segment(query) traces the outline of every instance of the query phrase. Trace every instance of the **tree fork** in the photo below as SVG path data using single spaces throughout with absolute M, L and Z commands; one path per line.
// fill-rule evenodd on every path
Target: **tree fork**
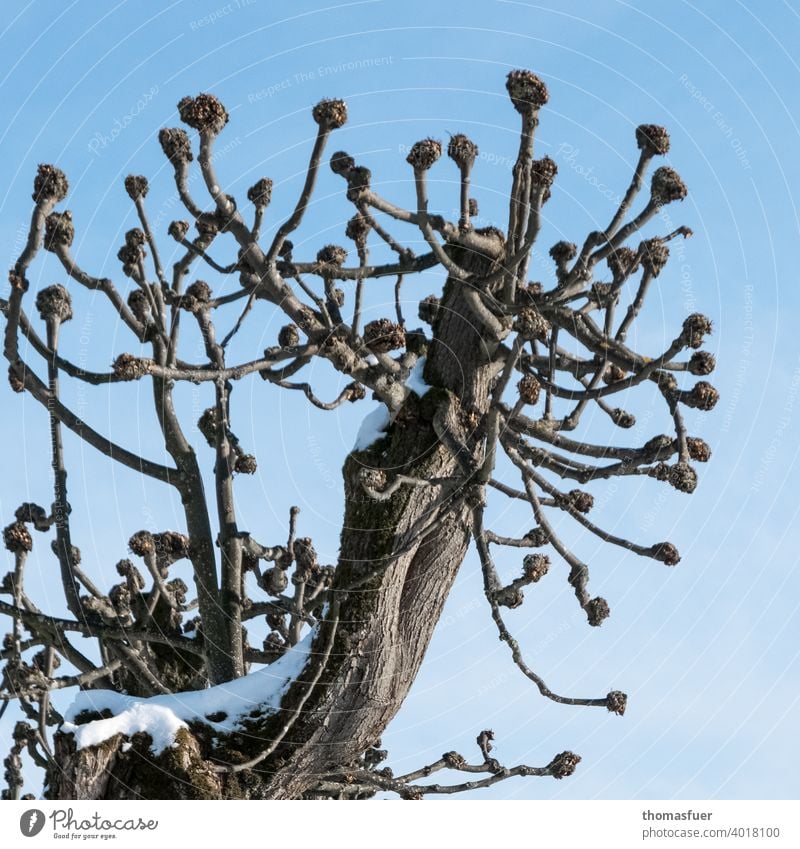
M 444 486 L 402 486 L 387 500 L 372 499 L 363 484 L 369 472 L 399 474 L 422 481 L 455 481 L 461 477 L 459 462 L 437 436 L 432 421 L 448 391 L 466 401 L 467 418 L 472 424 L 486 415 L 491 368 L 486 353 L 490 339 L 476 338 L 476 327 L 459 282 L 449 279 L 441 307 L 443 317 L 430 350 L 426 372 L 446 386 L 433 386 L 421 399 L 411 395 L 382 439 L 347 456 L 343 470 L 346 501 L 337 572 L 331 596 L 340 599 L 340 622 L 328 661 L 292 730 L 269 758 L 247 772 L 213 772 L 216 798 L 302 798 L 326 775 L 342 771 L 378 740 L 402 704 L 414 680 L 470 542 L 471 515 L 462 484 L 444 492 Z M 140 746 L 140 756 L 162 768 L 177 758 L 207 791 L 209 770 L 224 770 L 226 757 L 235 762 L 247 756 L 241 747 L 259 750 L 287 720 L 325 640 L 324 628 L 315 639 L 306 669 L 284 698 L 280 712 L 252 725 L 245 737 L 234 735 L 211 753 L 201 736 L 187 732 L 176 745 L 184 753 L 167 752 L 155 759 Z M 129 771 L 128 760 L 116 752 L 122 738 L 79 752 L 58 732 L 65 772 L 49 776 L 51 798 L 114 798 Z M 181 798 L 193 798 L 180 780 L 166 788 L 162 781 L 154 785 L 154 793 L 174 792 Z M 137 782 L 137 793 L 147 793 L 149 784 Z

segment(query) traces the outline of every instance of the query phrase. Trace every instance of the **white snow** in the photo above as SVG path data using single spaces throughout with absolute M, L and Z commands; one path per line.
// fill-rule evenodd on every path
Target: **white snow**
M 413 369 L 412 369 L 406 382 L 406 386 L 421 398 L 426 393 L 430 387 L 423 379 L 423 374 L 426 358 L 422 357 L 417 362 Z
M 188 721 L 199 720 L 222 732 L 235 731 L 240 719 L 253 710 L 277 710 L 281 699 L 305 665 L 314 635 L 313 631 L 274 663 L 239 679 L 203 690 L 143 698 L 137 698 L 106 690 L 80 691 L 65 715 L 62 731 L 73 733 L 78 750 L 101 743 L 119 734 L 129 738 L 137 732 L 147 732 L 152 738 L 152 751 L 157 754 L 174 745 L 177 732 L 186 727 Z M 97 711 L 110 710 L 113 716 L 77 726 L 74 721 L 83 710 Z M 218 722 L 210 721 L 207 716 L 222 712 L 226 716 Z
M 380 403 L 377 407 L 366 415 L 362 421 L 352 450 L 359 451 L 364 450 L 382 437 L 391 420 L 390 412 L 384 404 Z M 424 382 L 423 375 L 426 358 L 422 357 L 417 362 L 410 372 L 406 383 L 406 387 L 421 397 L 431 388 Z
M 357 435 L 353 450 L 360 451 L 366 449 L 376 441 L 382 437 L 384 432 L 390 421 L 390 414 L 387 407 L 381 403 L 378 407 L 366 415 L 362 422 Z

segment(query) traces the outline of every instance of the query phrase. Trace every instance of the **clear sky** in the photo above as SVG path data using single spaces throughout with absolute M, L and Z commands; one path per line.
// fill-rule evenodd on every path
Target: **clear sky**
M 220 177 L 238 197 L 262 174 L 276 180 L 270 228 L 293 206 L 315 127 L 308 111 L 322 96 L 347 98 L 351 118 L 333 142 L 369 166 L 384 195 L 408 205 L 413 189 L 403 149 L 421 137 L 465 130 L 482 148 L 473 183 L 484 221 L 502 224 L 518 122 L 502 85 L 508 69 L 530 67 L 547 81 L 552 99 L 542 114 L 537 146 L 556 160 L 561 170 L 541 235 L 541 253 L 561 237 L 577 242 L 608 219 L 635 163 L 634 127 L 641 122 L 664 124 L 673 136 L 668 163 L 680 171 L 691 194 L 668 214 L 695 232 L 660 278 L 636 343 L 659 352 L 689 311 L 712 317 L 720 402 L 711 414 L 689 415 L 690 430 L 710 442 L 714 454 L 691 497 L 637 478 L 595 488 L 598 520 L 647 544 L 670 538 L 684 556 L 677 568 L 626 556 L 573 532 L 571 540 L 592 565 L 592 589 L 609 599 L 614 615 L 599 629 L 589 629 L 558 567 L 509 618 L 532 665 L 557 692 L 592 697 L 620 688 L 631 695 L 626 717 L 545 702 L 513 665 L 490 620 L 474 555 L 465 563 L 418 680 L 384 740 L 394 769 L 409 770 L 453 748 L 473 756 L 478 731 L 493 728 L 502 762 L 542 765 L 568 747 L 585 758 L 567 781 L 516 778 L 480 795 L 501 798 L 797 798 L 798 648 L 798 461 L 800 362 L 797 285 L 800 88 L 800 2 L 684 2 L 432 0 L 279 3 L 251 0 L 26 3 L 8 0 L 1 23 L 0 253 L 9 266 L 23 244 L 36 163 L 55 162 L 69 174 L 78 259 L 92 272 L 126 285 L 115 255 L 135 217 L 121 183 L 131 171 L 151 178 L 149 208 L 169 260 L 168 222 L 181 216 L 156 136 L 159 127 L 177 125 L 176 102 L 184 95 L 210 90 L 224 101 L 232 117 L 218 144 Z M 288 507 L 300 504 L 300 533 L 313 536 L 324 562 L 334 562 L 342 508 L 339 469 L 370 402 L 325 414 L 255 377 L 234 392 L 234 431 L 259 460 L 259 474 L 239 485 L 240 524 L 269 545 L 284 538 Z M 88 568 L 107 585 L 135 530 L 183 529 L 178 505 L 171 496 L 66 437 L 74 534 Z M 4 454 L 0 484 L 0 518 L 5 525 L 22 500 L 50 503 L 47 420 L 41 407 L 0 386 Z M 161 458 L 145 384 L 113 388 L 69 387 L 64 395 L 92 425 L 153 459 Z M 76 318 L 64 331 L 64 351 L 98 371 L 133 346 L 102 301 L 75 291 Z M 326 171 L 296 251 L 309 257 L 325 242 L 344 242 L 343 225 L 351 213 L 338 178 Z M 275 341 L 281 317 L 260 303 L 234 348 L 235 357 L 247 360 Z M 60 611 L 54 562 L 41 542 L 31 568 L 41 607 Z M 645 391 L 630 398 L 640 442 L 669 428 L 655 396 Z M 442 162 L 433 173 L 435 204 L 448 213 L 458 204 L 454 171 Z M 180 408 L 190 422 L 211 402 L 208 390 L 181 389 Z M 531 526 L 530 516 L 504 505 L 496 511 L 497 526 L 513 534 Z M 34 288 L 66 280 L 49 258 L 30 270 Z M 408 284 L 409 301 L 441 288 L 440 271 Z M 392 293 L 377 287 L 370 293 L 369 318 L 388 313 Z M 316 366 L 319 394 L 335 395 L 335 378 Z M 537 259 L 531 273 L 546 281 L 549 264 Z M 513 556 L 500 561 L 509 575 L 520 568 Z M 215 288 L 237 286 L 203 273 Z M 211 452 L 199 447 L 210 472 Z

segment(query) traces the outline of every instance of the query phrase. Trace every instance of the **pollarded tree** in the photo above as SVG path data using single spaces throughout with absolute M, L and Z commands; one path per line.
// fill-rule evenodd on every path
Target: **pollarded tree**
M 488 610 L 514 662 L 547 699 L 624 713 L 627 696 L 617 690 L 595 699 L 559 695 L 527 664 L 503 616 L 548 572 L 552 555 L 568 565 L 568 583 L 592 627 L 609 616 L 609 603 L 589 593 L 589 570 L 554 530 L 552 516 L 562 512 L 607 543 L 673 566 L 680 558 L 671 542 L 644 545 L 610 534 L 591 521 L 590 481 L 633 475 L 652 477 L 688 494 L 696 488 L 695 462 L 709 459 L 707 443 L 686 433 L 681 408 L 712 409 L 718 393 L 705 379 L 683 387 L 679 377 L 709 375 L 715 358 L 700 348 L 712 325 L 702 314 L 689 315 L 665 350 L 644 355 L 631 348 L 627 337 L 652 285 L 668 261 L 670 239 L 691 235 L 686 227 L 635 243 L 636 235 L 666 204 L 684 199 L 687 188 L 671 167 L 655 168 L 645 201 L 633 210 L 653 159 L 668 152 L 669 134 L 657 125 L 638 126 L 639 157 L 630 185 L 607 228 L 589 234 L 580 246 L 561 240 L 550 248 L 556 283 L 549 288 L 528 280 L 528 266 L 557 170 L 553 159 L 533 159 L 534 136 L 548 93 L 544 83 L 530 71 L 512 71 L 506 87 L 522 123 L 504 230 L 473 226 L 478 204 L 469 191 L 478 148 L 466 135 L 418 141 L 408 155 L 417 195 L 414 209 L 399 208 L 372 188 L 370 171 L 341 150 L 328 159 L 354 210 L 345 230 L 358 261 L 339 245 L 324 246 L 315 257 L 297 257 L 289 237 L 303 222 L 331 134 L 348 119 L 344 101 L 323 99 L 311 112 L 318 128 L 301 196 L 268 245 L 259 235 L 273 184 L 264 177 L 247 191 L 253 214 L 223 189 L 214 169 L 214 144 L 229 119 L 223 104 L 207 93 L 179 102 L 180 119 L 199 135 L 198 166 L 210 200 L 200 202 L 189 189 L 194 145 L 184 129 L 163 129 L 159 137 L 189 221 L 172 221 L 167 232 L 183 249 L 172 269 L 164 268 L 146 210 L 147 178 L 129 175 L 124 184 L 140 220 L 117 254 L 131 285 L 128 296 L 109 278 L 92 276 L 71 252 L 74 230 L 70 211 L 55 211 L 67 194 L 67 178 L 56 166 L 40 165 L 34 184 L 34 209 L 27 244 L 10 274 L 4 345 L 11 387 L 40 401 L 50 416 L 55 492 L 51 510 L 22 503 L 3 535 L 15 565 L 3 580 L 0 612 L 9 617 L 0 700 L 17 700 L 28 719 L 17 724 L 5 767 L 9 798 L 21 793 L 21 758 L 26 752 L 46 770 L 49 798 L 229 798 L 368 797 L 381 789 L 408 798 L 484 787 L 514 775 L 570 776 L 581 758 L 564 751 L 542 767 L 500 765 L 492 756 L 492 731 L 479 733 L 477 759 L 453 752 L 407 775 L 392 775 L 378 740 L 409 692 L 468 546 L 474 541 L 481 564 Z M 345 499 L 337 564 L 320 565 L 311 538 L 298 536 L 297 509 L 290 511 L 287 540 L 269 545 L 238 529 L 233 493 L 236 476 L 257 469 L 231 430 L 230 399 L 236 383 L 255 373 L 278 390 L 297 390 L 325 411 L 370 395 L 380 402 L 343 465 Z M 111 459 L 178 491 L 186 518 L 182 530 L 137 531 L 128 542 L 132 557 L 118 562 L 119 583 L 102 588 L 82 567 L 70 533 L 63 427 Z M 96 385 L 148 381 L 169 464 L 153 462 L 107 439 L 65 405 L 58 389 L 61 376 Z M 91 372 L 59 354 L 59 335 L 73 313 L 68 285 L 99 291 L 136 341 L 150 346 L 148 358 L 120 351 L 110 372 Z M 674 421 L 674 433 L 622 448 L 571 437 L 587 408 L 597 409 L 622 431 L 633 427 L 634 416 L 613 404 L 613 396 L 640 384 L 652 385 Z M 36 533 L 52 534 L 68 616 L 40 610 L 25 588 L 25 563 Z M 172 398 L 179 382 L 210 383 L 216 400 L 196 424 L 215 453 L 213 498 L 206 498 L 197 454 Z M 275 345 L 248 362 L 229 362 L 229 345 L 258 300 L 286 315 Z M 429 212 L 428 174 L 445 152 L 461 174 L 458 221 Z M 403 278 L 434 267 L 442 269 L 442 290 L 418 303 L 424 328 L 412 329 L 403 315 L 400 291 Z M 490 496 L 528 502 L 533 529 L 518 539 L 486 526 L 485 506 Z M 33 298 L 42 326 L 25 307 L 28 269 L 42 246 L 57 257 L 70 283 L 45 287 Z M 361 324 L 362 296 L 372 280 L 395 279 L 396 314 Z M 299 375 L 320 357 L 350 381 L 336 398 L 324 402 Z M 240 289 L 222 296 L 189 274 L 204 264 L 239 281 Z M 501 546 L 524 551 L 520 576 L 504 584 L 492 552 Z M 195 322 L 206 350 L 198 363 L 180 358 L 180 329 Z M 66 717 L 53 709 L 51 692 L 68 686 L 81 689 Z M 417 256 L 392 232 L 397 225 L 422 234 L 427 250 Z M 239 253 L 226 262 L 213 249 L 219 233 L 233 234 Z M 392 263 L 371 264 L 369 247 L 382 242 L 397 255 Z M 424 779 L 442 769 L 466 774 L 459 784 L 432 784 Z M 191 562 L 194 589 L 169 572 L 180 559 Z M 246 625 L 266 624 L 263 646 L 249 645 Z M 75 647 L 76 635 L 97 640 L 95 660 Z M 23 358 L 25 350 L 42 358 L 47 378 Z M 353 303 L 346 303 L 338 281 L 354 282 Z M 220 333 L 220 317 L 231 310 L 230 331 Z

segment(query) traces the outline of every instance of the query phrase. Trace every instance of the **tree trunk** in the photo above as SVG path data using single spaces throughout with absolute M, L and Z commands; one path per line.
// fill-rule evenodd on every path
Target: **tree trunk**
M 388 429 L 386 436 L 364 450 L 350 453 L 343 468 L 346 502 L 334 596 L 340 603 L 338 623 L 332 643 L 330 624 L 319 631 L 307 667 L 285 696 L 279 713 L 252 722 L 246 733 L 233 735 L 211 754 L 208 736 L 200 726 L 181 733 L 177 745 L 156 759 L 148 752 L 146 739 L 138 740 L 123 753 L 121 737 L 77 753 L 69 735 L 57 734 L 56 767 L 49 772 L 49 798 L 298 798 L 313 794 L 315 784 L 324 775 L 345 774 L 367 748 L 375 744 L 408 695 L 470 541 L 470 512 L 458 462 L 437 436 L 432 420 L 443 404 L 453 398 L 461 441 L 478 455 L 488 398 L 493 347 L 477 325 L 457 281 L 450 279 L 445 289 L 424 374 L 431 388 L 421 400 L 413 394 Z M 423 481 L 445 481 L 453 485 L 450 492 L 440 485 L 403 485 L 391 498 L 379 501 L 369 496 L 362 485 L 362 469 L 384 469 L 390 482 L 397 473 Z M 213 772 L 211 763 L 249 761 L 279 735 L 288 722 L 292 726 L 274 752 L 255 767 L 234 773 Z M 323 670 L 318 665 L 327 644 L 330 649 Z

